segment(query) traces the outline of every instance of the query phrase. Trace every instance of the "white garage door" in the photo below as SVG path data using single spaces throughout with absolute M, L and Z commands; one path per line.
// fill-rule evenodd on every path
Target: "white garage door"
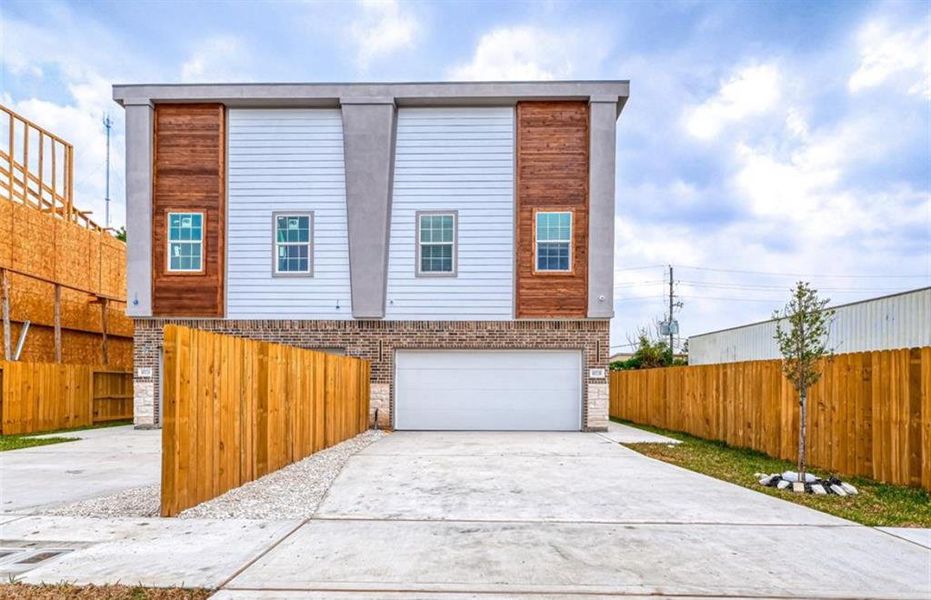
M 577 351 L 397 351 L 396 356 L 395 393 L 395 428 L 403 430 L 556 430 L 579 431 L 581 421 L 581 354 Z

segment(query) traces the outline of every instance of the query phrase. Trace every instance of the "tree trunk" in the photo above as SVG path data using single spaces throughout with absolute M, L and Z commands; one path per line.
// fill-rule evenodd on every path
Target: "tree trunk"
M 807 428 L 806 424 L 807 418 L 807 388 L 803 385 L 800 390 L 800 414 L 797 469 L 799 480 L 804 483 L 804 479 L 806 466 L 805 456 L 806 452 L 806 442 Z

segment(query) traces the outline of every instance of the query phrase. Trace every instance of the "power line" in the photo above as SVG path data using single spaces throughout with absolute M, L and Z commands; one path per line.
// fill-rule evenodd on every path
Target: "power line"
M 634 347 L 638 346 L 638 343 L 628 342 L 629 343 L 611 345 L 610 348 L 611 349 L 619 348 Z
M 615 269 L 615 271 L 643 270 L 657 268 L 663 268 L 667 265 L 661 264 L 655 265 L 648 265 L 644 266 L 628 267 L 619 269 Z
M 616 283 L 614 287 L 628 287 L 642 285 L 649 285 L 664 284 L 666 283 L 665 279 L 661 280 L 644 280 L 640 281 L 628 282 Z
M 773 276 L 798 277 L 850 278 L 894 278 L 917 279 L 929 279 L 929 275 L 898 275 L 876 274 L 865 274 L 847 275 L 827 273 L 796 273 L 774 272 L 732 269 L 727 269 L 679 265 L 679 268 L 684 269 L 707 271 L 717 272 L 751 274 Z
M 773 303 L 780 304 L 785 302 L 786 298 L 773 299 L 751 298 L 722 297 L 714 296 L 704 296 L 690 295 L 687 297 L 691 299 L 714 300 L 742 302 L 759 302 L 773 304 Z
M 724 282 L 716 282 L 689 280 L 677 280 L 682 283 L 699 287 L 706 287 L 726 289 L 769 290 L 784 291 L 788 290 L 788 286 L 778 285 L 754 284 L 747 284 Z M 856 288 L 848 287 L 844 288 L 822 287 L 818 286 L 818 291 L 843 292 L 887 292 L 900 290 L 900 287 L 866 288 Z

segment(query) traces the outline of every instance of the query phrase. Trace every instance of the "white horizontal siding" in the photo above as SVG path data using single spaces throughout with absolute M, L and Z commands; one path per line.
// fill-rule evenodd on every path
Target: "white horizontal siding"
M 916 291 L 837 307 L 828 335 L 828 345 L 836 354 L 844 353 L 931 346 L 931 287 Z M 774 359 L 780 356 L 775 340 L 775 321 L 768 321 L 689 338 L 689 364 L 709 364 L 756 360 Z
M 227 316 L 234 319 L 351 319 L 351 306 L 342 125 L 340 110 L 304 109 L 229 109 L 228 185 Z M 273 277 L 272 213 L 285 211 L 314 212 L 313 277 Z
M 514 117 L 512 108 L 401 108 L 398 117 L 385 319 L 440 320 L 505 320 L 513 317 L 514 210 L 513 205 Z M 416 211 L 458 211 L 457 277 L 416 277 Z

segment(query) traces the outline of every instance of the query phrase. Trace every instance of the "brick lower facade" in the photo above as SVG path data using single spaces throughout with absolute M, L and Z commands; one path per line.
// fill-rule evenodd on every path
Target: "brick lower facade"
M 434 321 L 356 321 L 220 320 L 172 319 L 135 319 L 135 423 L 138 428 L 158 427 L 159 369 L 163 324 L 176 324 L 221 333 L 313 349 L 343 349 L 347 355 L 368 359 L 372 364 L 371 409 L 373 418 L 376 408 L 380 426 L 390 426 L 394 402 L 393 388 L 394 354 L 397 349 L 511 349 L 542 349 L 581 350 L 583 358 L 582 421 L 586 430 L 605 430 L 608 422 L 607 380 L 603 378 L 589 379 L 589 368 L 606 369 L 609 355 L 609 322 L 605 320 Z

